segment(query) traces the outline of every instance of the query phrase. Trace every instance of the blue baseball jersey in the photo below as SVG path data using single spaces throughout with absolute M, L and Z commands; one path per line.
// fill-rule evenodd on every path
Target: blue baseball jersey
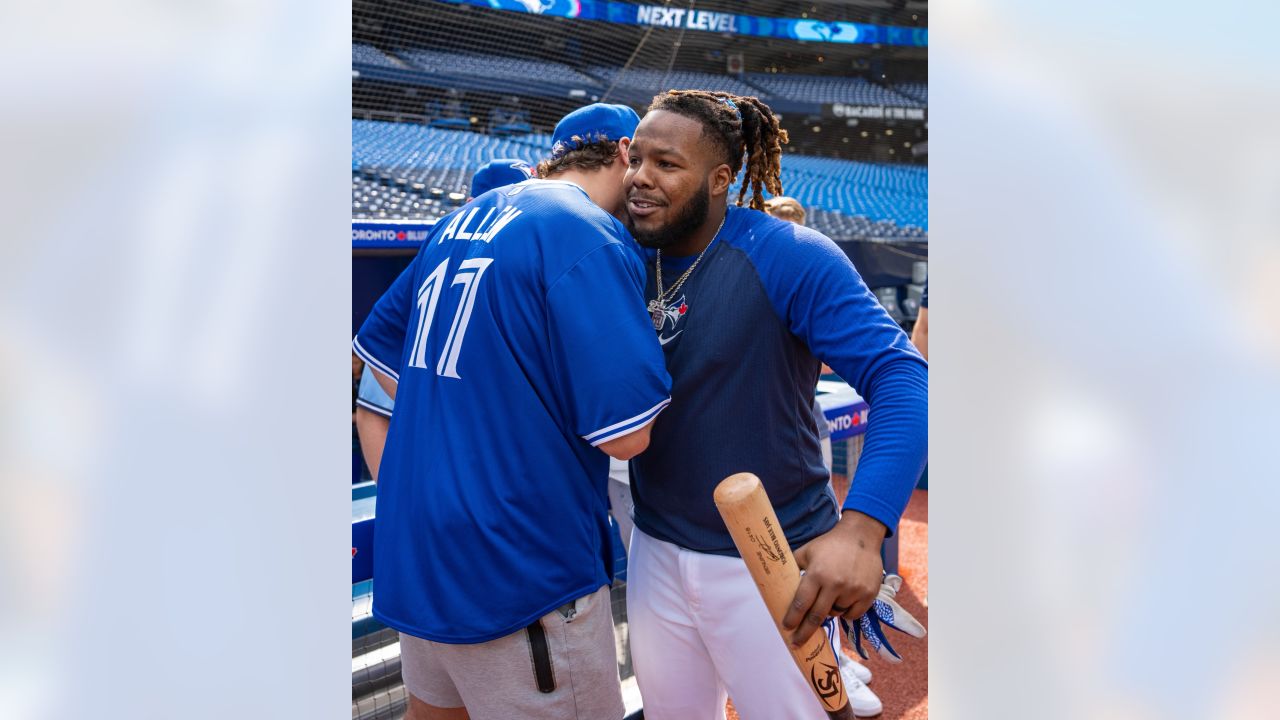
M 863 453 L 844 507 L 872 516 L 893 532 L 924 464 L 927 444 L 927 365 L 869 290 L 843 252 L 822 233 L 753 210 L 730 206 L 724 226 L 666 313 L 659 335 L 673 383 L 671 407 L 654 423 L 649 448 L 631 462 L 636 526 L 652 536 L 692 550 L 725 555 L 738 555 L 712 500 L 715 486 L 727 476 L 742 471 L 760 476 L 790 543 L 796 546 L 832 528 L 839 515 L 822 458 L 817 423 L 812 409 L 814 389 L 823 360 L 858 391 L 871 407 Z M 694 259 L 663 257 L 664 286 L 669 288 Z M 646 297 L 656 297 L 653 261 L 649 253 Z
M 531 180 L 485 194 L 437 223 L 413 262 L 380 299 L 352 343 L 365 362 L 398 380 L 396 403 L 380 468 L 374 562 L 374 617 L 397 630 L 442 643 L 479 643 L 519 630 L 555 608 L 610 583 L 613 574 L 607 492 L 608 457 L 595 446 L 630 433 L 653 419 L 669 402 L 670 381 L 642 297 L 644 270 L 624 227 L 571 182 Z

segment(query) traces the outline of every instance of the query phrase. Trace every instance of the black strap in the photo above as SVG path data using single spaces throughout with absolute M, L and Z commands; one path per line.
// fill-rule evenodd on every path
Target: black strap
M 540 619 L 525 628 L 529 638 L 534 674 L 538 690 L 543 693 L 551 693 L 556 689 L 556 685 L 547 637 Z

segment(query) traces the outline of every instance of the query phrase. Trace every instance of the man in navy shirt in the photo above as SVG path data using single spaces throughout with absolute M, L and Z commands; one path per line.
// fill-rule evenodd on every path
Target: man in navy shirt
M 726 691 L 744 717 L 777 719 L 826 717 L 787 652 L 713 503 L 713 489 L 726 476 L 747 470 L 760 476 L 805 574 L 784 623 L 798 643 L 839 615 L 855 620 L 869 609 L 882 583 L 881 541 L 895 529 L 927 456 L 927 370 L 925 362 L 862 281 L 847 257 L 823 234 L 764 214 L 763 190 L 780 195 L 780 145 L 788 138 L 767 106 L 756 99 L 696 91 L 673 91 L 656 97 L 631 142 L 626 178 L 628 228 L 648 253 L 646 298 L 672 380 L 672 406 L 654 424 L 650 448 L 632 462 L 635 521 L 628 572 L 628 612 L 635 669 L 649 720 L 722 717 Z M 864 397 L 872 408 L 864 449 L 850 492 L 840 508 L 829 488 L 811 405 L 821 362 L 826 362 Z M 727 195 L 745 160 L 746 176 L 734 206 Z
M 374 565 L 373 617 L 400 632 L 402 668 L 413 720 L 524 718 L 614 720 L 623 716 L 608 592 L 612 576 L 607 489 L 608 456 L 627 460 L 646 447 L 652 421 L 669 402 L 670 380 L 643 306 L 644 268 L 615 212 L 620 212 L 626 149 L 639 117 L 629 107 L 595 104 L 570 113 L 555 127 L 553 156 L 539 166 L 542 177 L 486 192 L 436 224 L 413 262 L 378 302 L 352 343 L 396 402 L 379 473 Z
M 872 680 L 871 671 L 838 649 L 836 654 L 846 691 L 856 715 L 861 716 L 872 716 L 881 714 L 883 707 L 878 697 L 866 684 Z M 772 216 L 800 225 L 805 225 L 806 211 L 796 199 L 785 196 L 775 196 L 766 202 L 765 210 Z M 828 422 L 815 396 L 813 410 L 819 436 L 823 463 L 830 477 L 833 464 L 833 451 Z M 849 487 L 847 480 L 837 485 L 832 477 L 832 487 L 837 503 L 842 503 L 847 494 Z

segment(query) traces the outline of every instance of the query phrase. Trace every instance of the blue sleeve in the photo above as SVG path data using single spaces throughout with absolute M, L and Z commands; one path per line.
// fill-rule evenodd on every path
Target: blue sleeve
M 365 363 L 398 381 L 402 355 L 409 321 L 414 303 L 413 289 L 415 269 L 418 265 L 416 257 L 377 302 L 353 340 L 353 350 Z
M 830 239 L 815 231 L 796 226 L 795 234 L 781 232 L 761 244 L 762 252 L 775 254 L 764 283 L 777 312 L 817 358 L 828 364 L 860 394 L 870 406 L 865 443 L 844 509 L 864 513 L 884 524 L 892 535 L 927 460 L 928 373 L 926 363 L 867 287 L 848 258 Z
M 643 269 L 635 255 L 618 243 L 608 243 L 589 252 L 549 285 L 547 296 L 550 353 L 573 432 L 595 446 L 633 432 L 653 419 L 669 403 L 671 382 L 660 345 L 643 304 Z
M 383 389 L 374 376 L 370 367 L 367 363 L 363 370 L 357 394 L 357 405 L 361 406 L 370 411 L 386 417 L 393 415 L 394 401 Z

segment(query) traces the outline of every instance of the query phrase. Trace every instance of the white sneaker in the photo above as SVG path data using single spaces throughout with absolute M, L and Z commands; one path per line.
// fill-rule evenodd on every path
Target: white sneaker
M 865 684 L 869 684 L 872 679 L 872 673 L 870 669 L 850 657 L 841 651 L 839 661 L 842 671 L 850 670 Z
M 869 717 L 881 714 L 883 708 L 880 700 L 871 689 L 860 680 L 853 666 L 862 667 L 857 663 L 850 662 L 841 666 L 841 673 L 853 713 L 856 717 Z

